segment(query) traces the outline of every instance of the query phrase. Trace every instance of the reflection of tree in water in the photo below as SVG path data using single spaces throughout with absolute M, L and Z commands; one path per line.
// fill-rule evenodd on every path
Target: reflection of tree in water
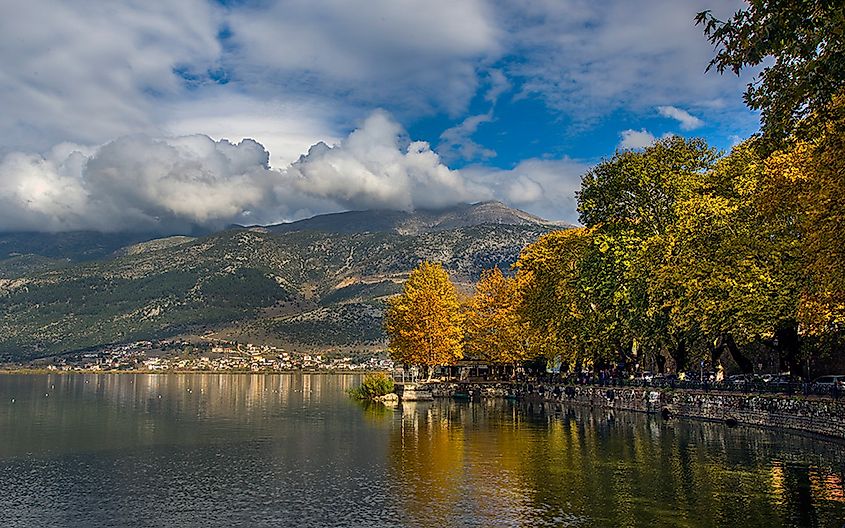
M 424 526 L 450 526 L 463 517 L 477 520 L 489 516 L 491 524 L 519 526 L 580 524 L 586 526 L 732 526 L 758 527 L 815 526 L 839 528 L 845 513 L 842 446 L 804 437 L 748 428 L 730 429 L 721 424 L 684 421 L 663 421 L 658 417 L 538 404 L 517 406 L 500 401 L 477 404 L 436 403 L 406 409 L 391 438 L 390 463 L 403 508 L 415 523 Z
M 683 421 L 663 422 L 658 418 L 625 413 L 612 413 L 544 406 L 543 412 L 528 408 L 525 413 L 546 426 L 548 442 L 538 442 L 528 458 L 526 476 L 534 479 L 538 501 L 549 502 L 568 497 L 575 513 L 591 516 L 598 525 L 627 526 L 636 518 L 636 526 L 833 526 L 845 516 L 845 504 L 832 502 L 830 497 L 841 497 L 844 454 L 837 445 L 795 435 L 787 435 L 751 428 L 729 429 L 720 424 Z M 812 490 L 809 475 L 827 475 L 826 486 Z M 779 471 L 780 479 L 771 477 Z
M 463 431 L 460 425 L 460 418 L 452 415 L 447 407 L 445 415 L 434 411 L 431 403 L 402 403 L 401 420 L 392 433 L 389 456 L 393 479 L 397 482 L 403 502 L 401 509 L 421 525 L 440 526 L 458 514 L 456 504 L 460 497 L 460 482 L 463 470 Z

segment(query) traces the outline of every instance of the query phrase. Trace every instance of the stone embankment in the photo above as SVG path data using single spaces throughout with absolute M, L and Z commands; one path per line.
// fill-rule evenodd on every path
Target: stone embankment
M 776 394 L 750 394 L 715 391 L 676 390 L 652 388 L 581 386 L 546 384 L 517 384 L 497 382 L 493 383 L 435 383 L 427 386 L 434 397 L 451 397 L 479 399 L 489 397 L 507 397 L 525 400 L 567 402 L 601 408 L 661 414 L 665 417 L 684 417 L 723 422 L 729 425 L 738 424 L 794 430 L 845 439 L 845 399 L 834 400 L 829 397 L 795 396 Z

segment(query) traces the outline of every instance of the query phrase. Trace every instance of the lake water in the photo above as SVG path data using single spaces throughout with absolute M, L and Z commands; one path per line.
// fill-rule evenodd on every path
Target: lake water
M 478 403 L 443 401 L 389 408 L 350 401 L 343 392 L 361 379 L 355 376 L 299 375 L 4 375 L 0 376 L 0 527 L 101 527 L 124 526 L 200 527 L 270 526 L 417 527 L 503 526 L 654 527 L 842 527 L 845 521 L 845 445 L 792 434 L 700 422 L 545 405 L 529 406 L 494 400 Z

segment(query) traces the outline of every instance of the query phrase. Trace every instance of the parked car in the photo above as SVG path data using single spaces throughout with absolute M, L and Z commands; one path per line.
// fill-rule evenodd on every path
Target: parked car
M 845 383 L 845 375 L 827 375 L 816 378 L 813 382 L 816 385 L 831 386 L 837 385 L 841 388 Z
M 777 375 L 772 375 L 767 379 L 763 378 L 767 385 L 775 389 L 781 389 L 794 388 L 800 385 L 801 379 L 798 377 L 787 374 L 781 374 Z
M 731 384 L 736 385 L 744 385 L 762 382 L 762 378 L 755 374 L 740 374 L 734 375 L 728 377 L 726 381 Z

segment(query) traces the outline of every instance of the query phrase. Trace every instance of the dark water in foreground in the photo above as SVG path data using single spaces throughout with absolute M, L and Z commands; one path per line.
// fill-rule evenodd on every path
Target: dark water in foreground
M 360 405 L 347 399 L 342 391 L 358 382 L 354 376 L 286 375 L 0 375 L 0 527 L 215 526 L 404 526 L 408 527 L 505 526 L 657 527 L 662 526 L 767 528 L 809 526 L 840 528 L 845 522 L 845 446 L 794 435 L 689 421 L 666 421 L 645 415 L 519 405 L 502 401 L 405 405 L 397 410 Z

